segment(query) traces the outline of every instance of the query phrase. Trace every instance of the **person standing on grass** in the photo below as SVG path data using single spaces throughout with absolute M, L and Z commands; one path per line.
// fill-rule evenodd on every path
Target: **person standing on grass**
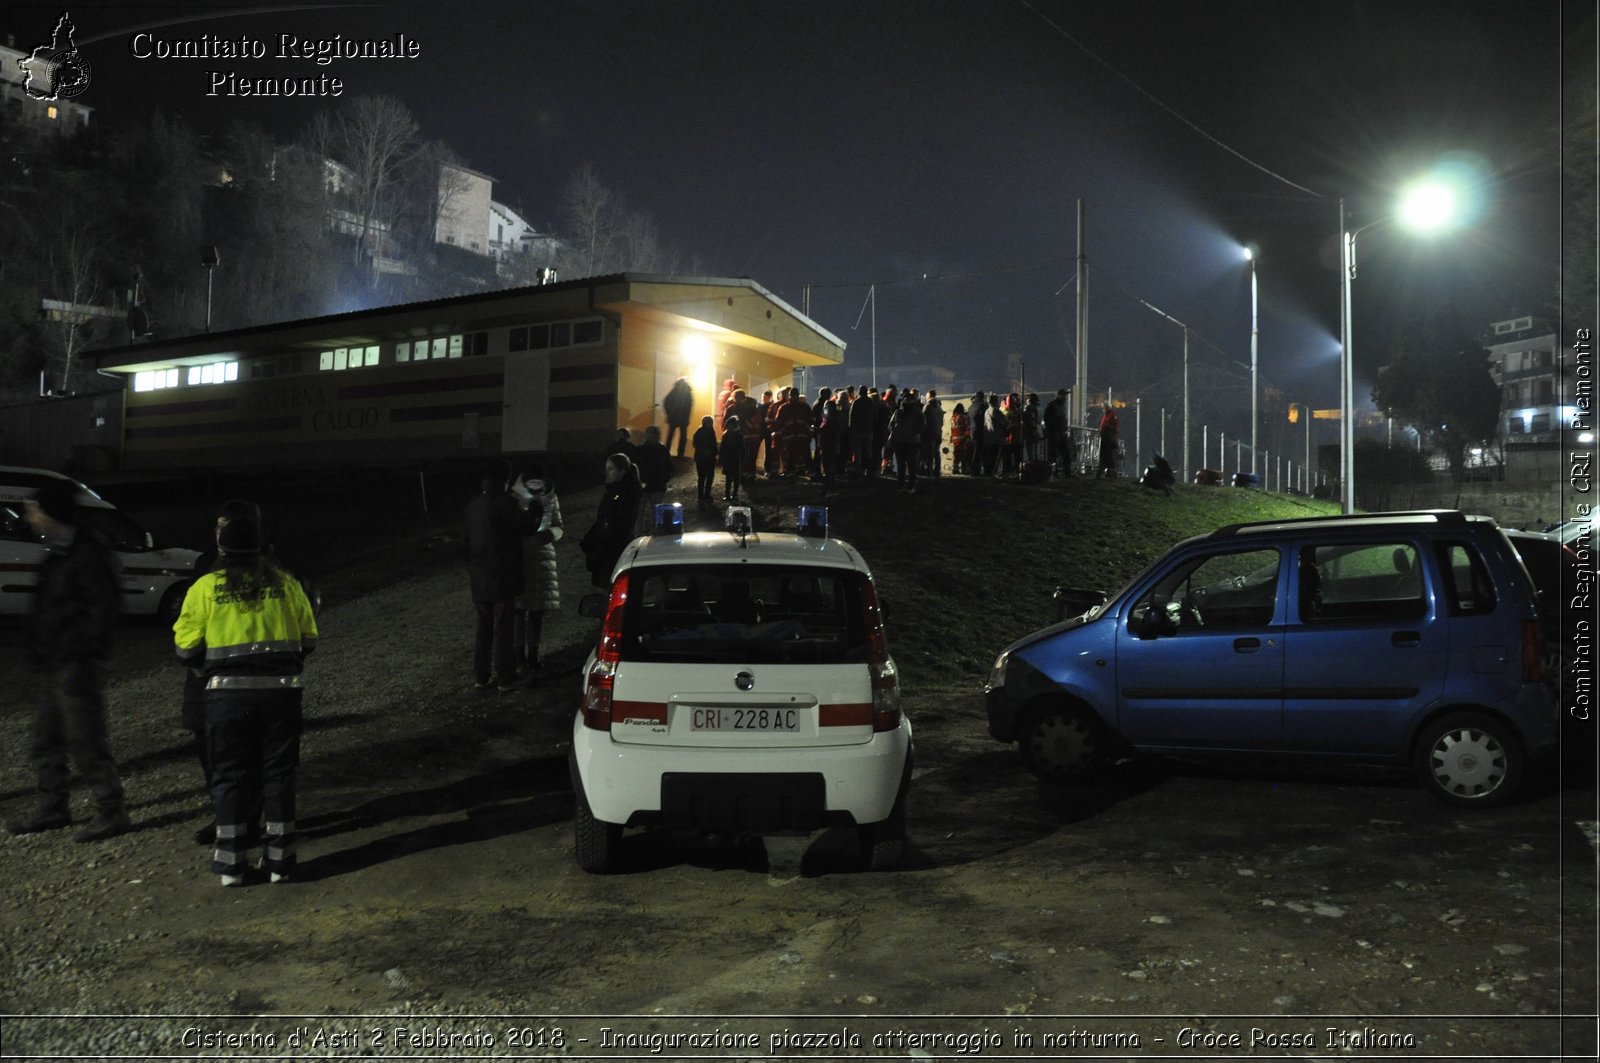
M 24 517 L 30 529 L 44 540 L 47 552 L 35 586 L 28 651 L 44 687 L 37 705 L 31 741 L 31 759 L 37 775 L 36 809 L 26 819 L 10 825 L 11 834 L 24 835 L 63 828 L 71 824 L 69 759 L 90 784 L 97 812 L 75 839 L 84 842 L 105 839 L 131 830 L 121 778 L 110 745 L 104 698 L 106 666 L 121 605 L 116 562 L 107 544 L 83 521 L 75 483 L 51 479 L 24 503 Z
M 304 660 L 316 647 L 319 631 L 308 600 L 299 582 L 265 555 L 259 522 L 243 515 L 218 528 L 219 565 L 192 584 L 173 630 L 176 653 L 187 663 L 200 666 L 205 674 L 206 738 L 212 773 L 212 793 L 216 830 L 212 867 L 224 886 L 243 885 L 258 823 L 264 823 L 264 870 L 273 882 L 288 881 L 296 865 L 296 791 L 302 724 L 302 673 Z

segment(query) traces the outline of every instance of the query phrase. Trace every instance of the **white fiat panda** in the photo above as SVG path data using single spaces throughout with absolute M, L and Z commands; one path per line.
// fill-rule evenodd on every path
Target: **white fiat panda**
M 857 828 L 862 865 L 878 871 L 899 862 L 905 838 L 905 801 L 912 768 L 912 728 L 900 707 L 897 672 L 886 643 L 882 613 L 867 564 L 849 544 L 826 535 L 826 510 L 802 507 L 801 534 L 753 533 L 748 508 L 730 508 L 727 531 L 682 533 L 682 506 L 658 506 L 655 534 L 631 542 L 614 570 L 610 594 L 587 596 L 580 611 L 603 619 L 597 646 L 586 661 L 582 705 L 575 719 L 570 766 L 576 797 L 575 833 L 578 864 L 589 873 L 615 870 L 625 826 L 652 826 L 734 836 L 806 832 L 842 825 Z

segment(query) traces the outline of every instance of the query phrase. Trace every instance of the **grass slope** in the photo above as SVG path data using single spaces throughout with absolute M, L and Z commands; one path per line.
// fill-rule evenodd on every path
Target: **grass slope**
M 1114 591 L 1176 542 L 1232 523 L 1336 514 L 1336 504 L 1253 490 L 1180 486 L 1172 497 L 1127 481 L 1077 479 L 1032 486 L 994 480 L 946 477 L 904 495 L 889 481 L 846 483 L 828 500 L 831 534 L 855 545 L 871 565 L 882 597 L 892 604 L 891 646 L 909 687 L 979 684 L 995 654 L 1009 642 L 1056 619 L 1052 594 L 1057 584 Z M 751 492 L 758 528 L 793 528 L 799 505 L 823 502 L 816 484 L 759 481 Z

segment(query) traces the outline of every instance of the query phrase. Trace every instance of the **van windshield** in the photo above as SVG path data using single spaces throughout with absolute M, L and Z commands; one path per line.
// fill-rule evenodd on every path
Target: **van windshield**
M 852 570 L 811 567 L 707 564 L 678 566 L 648 566 L 632 569 L 625 616 L 622 660 L 685 663 L 780 663 L 821 664 L 866 662 L 868 643 L 861 589 L 865 576 Z

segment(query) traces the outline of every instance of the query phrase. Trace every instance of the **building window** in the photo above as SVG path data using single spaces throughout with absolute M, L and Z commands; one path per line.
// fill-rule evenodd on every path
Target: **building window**
M 510 329 L 508 350 L 512 352 L 524 351 L 528 349 L 528 337 L 529 329 L 524 327 Z
M 180 374 L 177 368 L 164 369 L 139 372 L 134 375 L 133 390 L 136 392 L 150 391 L 176 387 L 180 384 Z
M 319 369 L 326 371 L 340 371 L 379 364 L 379 348 L 375 345 L 342 348 L 319 352 Z
M 594 345 L 602 342 L 602 328 L 600 320 L 596 319 L 573 322 L 572 335 L 572 345 L 577 346 Z
M 190 385 L 208 385 L 236 381 L 238 377 L 238 363 L 234 361 L 212 363 L 201 366 L 192 366 L 188 369 L 186 383 Z

